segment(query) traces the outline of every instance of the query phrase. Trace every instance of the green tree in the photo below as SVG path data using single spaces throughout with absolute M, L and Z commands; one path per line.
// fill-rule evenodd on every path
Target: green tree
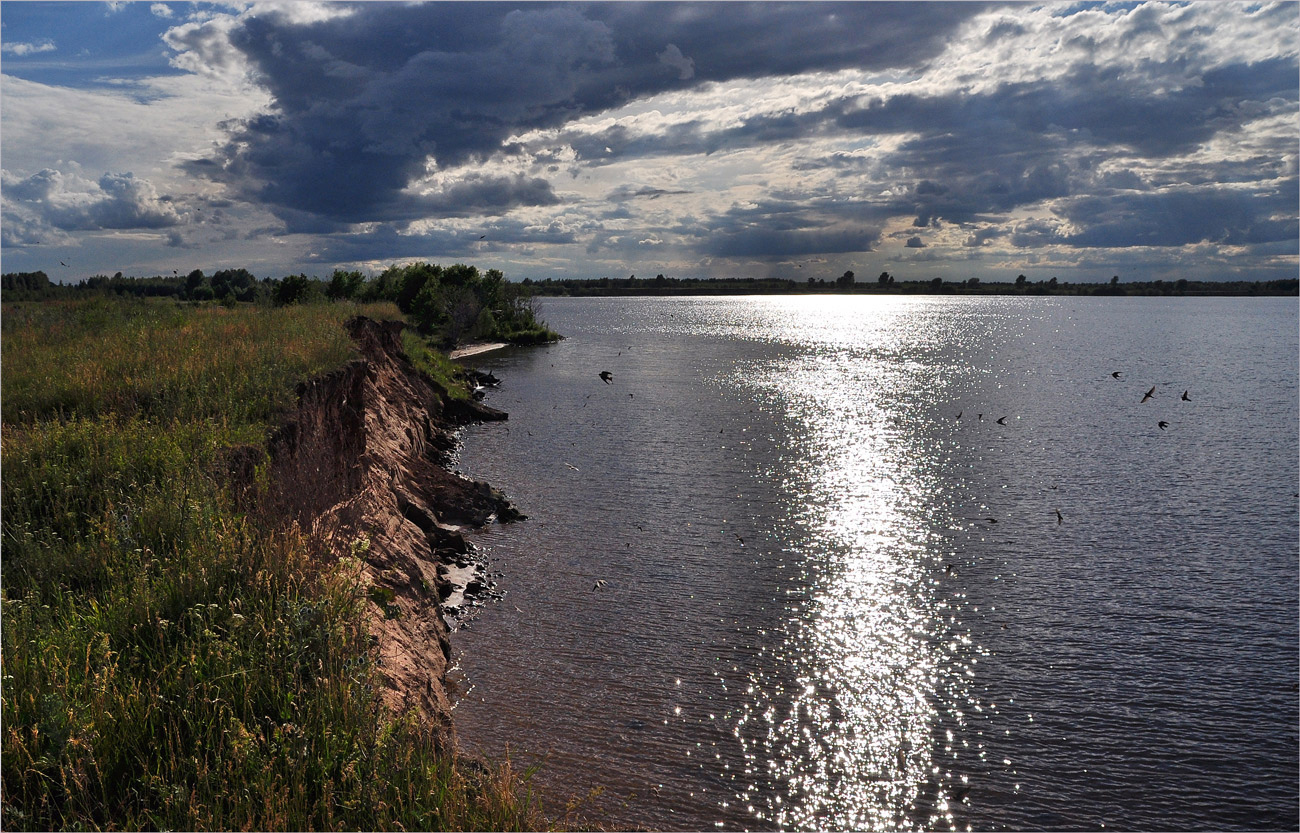
M 200 288 L 207 286 L 207 281 L 206 277 L 201 269 L 195 269 L 187 275 L 186 280 L 184 294 L 186 298 L 197 300 L 204 300 L 196 295 Z
M 332 300 L 351 299 L 358 297 L 365 285 L 365 275 L 358 270 L 346 271 L 336 269 L 332 275 L 330 281 L 325 290 L 325 294 Z
M 287 276 L 277 283 L 272 293 L 272 300 L 276 306 L 284 306 L 307 302 L 320 291 L 315 281 L 300 273 L 301 274 Z

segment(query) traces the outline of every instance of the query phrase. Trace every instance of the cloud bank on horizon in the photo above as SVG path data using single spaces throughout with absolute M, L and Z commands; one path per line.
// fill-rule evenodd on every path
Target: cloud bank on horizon
M 381 267 L 413 259 L 471 262 L 521 278 L 623 275 L 834 277 L 841 273 L 1006 280 L 1021 272 L 1070 280 L 1295 277 L 1300 239 L 1300 89 L 1300 4 L 1286 3 L 509 3 L 49 4 L 3 3 L 0 217 L 5 271 L 44 269 L 57 279 L 243 265 L 262 275 Z

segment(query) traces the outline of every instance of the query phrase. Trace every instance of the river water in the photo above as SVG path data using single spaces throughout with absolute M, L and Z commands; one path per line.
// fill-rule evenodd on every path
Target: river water
M 1298 335 L 1297 299 L 810 297 L 544 299 L 541 316 L 567 339 L 549 347 L 500 351 L 473 360 L 504 380 L 486 402 L 511 414 L 508 422 L 466 428 L 458 467 L 503 489 L 530 519 L 475 536 L 506 594 L 454 635 L 457 730 L 463 747 L 541 767 L 536 779 L 552 814 L 563 818 L 566 795 L 614 829 L 1297 829 L 1300 774 Z

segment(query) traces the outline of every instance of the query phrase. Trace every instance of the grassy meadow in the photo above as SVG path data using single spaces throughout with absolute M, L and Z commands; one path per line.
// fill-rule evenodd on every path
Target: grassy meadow
M 434 733 L 409 716 L 386 713 L 363 614 L 367 600 L 354 563 L 323 559 L 317 542 L 236 505 L 218 477 L 224 448 L 263 443 L 299 381 L 338 366 L 355 354 L 341 323 L 354 314 L 400 319 L 395 305 L 340 303 L 282 307 L 193 305 L 164 301 L 98 300 L 5 304 L 0 322 L 0 414 L 3 418 L 2 559 L 2 810 L 5 829 L 538 829 L 545 824 L 522 776 L 504 763 L 485 767 L 454 762 Z M 419 358 L 435 373 L 447 373 L 445 358 L 432 352 Z

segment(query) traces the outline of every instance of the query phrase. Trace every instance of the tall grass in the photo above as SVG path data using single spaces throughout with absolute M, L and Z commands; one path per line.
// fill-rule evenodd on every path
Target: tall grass
M 178 307 L 167 303 L 96 302 L 6 305 L 2 317 L 3 487 L 0 493 L 3 560 L 0 703 L 4 823 L 7 829 L 122 828 L 225 829 L 535 829 L 543 823 L 526 783 L 505 765 L 468 769 L 456 763 L 440 736 L 409 715 L 392 715 L 381 704 L 382 681 L 364 619 L 366 596 L 354 561 L 329 562 L 297 528 L 274 528 L 237 510 L 218 473 L 224 447 L 263 441 L 277 411 L 291 402 L 294 382 L 347 361 L 353 350 L 340 323 L 358 309 L 332 304 L 276 310 Z M 392 306 L 360 311 L 395 318 Z

